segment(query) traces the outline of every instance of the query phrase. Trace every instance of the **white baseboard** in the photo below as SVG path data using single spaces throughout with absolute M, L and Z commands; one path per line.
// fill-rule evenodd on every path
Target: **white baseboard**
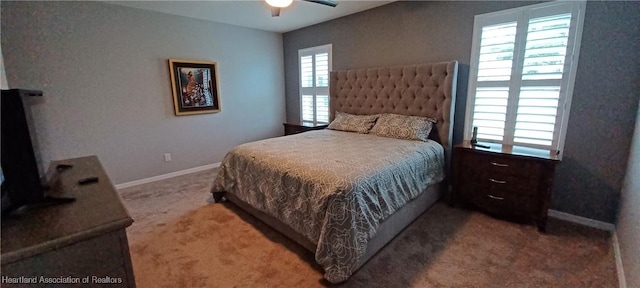
M 627 288 L 625 275 L 622 261 L 621 256 L 620 248 L 616 231 L 615 230 L 612 234 L 612 246 L 615 258 L 616 266 L 617 273 L 619 282 L 619 288 Z
M 579 224 L 586 226 L 608 231 L 615 232 L 615 225 L 610 223 L 583 217 L 555 210 L 549 209 L 548 212 L 548 216 L 551 217 L 562 220 Z
M 562 220 L 579 224 L 586 226 L 611 232 L 612 238 L 611 237 L 612 244 L 612 248 L 614 253 L 619 284 L 619 288 L 626 288 L 626 280 L 623 267 L 620 250 L 617 234 L 614 224 L 592 219 L 571 214 L 550 209 L 548 211 L 548 216 L 551 217 Z
M 160 175 L 142 179 L 123 183 L 115 185 L 115 189 L 121 189 L 135 186 L 149 183 L 167 179 L 179 176 L 211 169 L 219 167 L 221 163 L 220 162 L 216 163 L 192 168 Z

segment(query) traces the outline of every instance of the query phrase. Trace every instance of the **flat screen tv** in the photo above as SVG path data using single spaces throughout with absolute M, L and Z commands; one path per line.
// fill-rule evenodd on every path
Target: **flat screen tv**
M 3 179 L 1 186 L 1 205 L 3 218 L 12 211 L 28 204 L 42 204 L 63 202 L 64 203 L 73 201 L 73 199 L 64 199 L 48 197 L 45 194 L 45 174 L 41 164 L 40 156 L 31 109 L 32 98 L 43 96 L 41 91 L 19 89 L 1 90 L 1 115 L 1 148 L 0 162 Z

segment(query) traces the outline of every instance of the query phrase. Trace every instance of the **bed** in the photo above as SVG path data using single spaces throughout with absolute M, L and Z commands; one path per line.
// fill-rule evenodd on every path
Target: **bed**
M 457 60 L 439 63 L 355 70 L 331 71 L 330 76 L 330 120 L 340 112 L 358 115 L 380 115 L 386 113 L 427 117 L 437 120 L 427 141 L 406 140 L 367 134 L 331 130 L 327 129 L 248 143 L 237 146 L 225 156 L 211 190 L 216 200 L 226 199 L 252 214 L 314 253 L 316 262 L 323 267 L 326 279 L 334 284 L 345 281 L 371 257 L 439 199 L 445 187 L 451 148 L 452 125 L 457 75 Z

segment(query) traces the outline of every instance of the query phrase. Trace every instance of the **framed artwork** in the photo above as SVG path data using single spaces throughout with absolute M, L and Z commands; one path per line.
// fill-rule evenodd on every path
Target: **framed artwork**
M 218 83 L 217 63 L 213 62 L 195 61 L 189 60 L 169 59 L 170 72 L 175 112 L 176 116 L 207 113 L 213 113 L 221 111 L 220 106 Z

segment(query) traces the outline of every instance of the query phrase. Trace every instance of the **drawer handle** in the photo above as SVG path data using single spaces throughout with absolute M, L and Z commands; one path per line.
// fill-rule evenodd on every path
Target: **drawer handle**
M 490 194 L 487 194 L 488 197 L 495 200 L 504 200 L 504 198 L 502 197 L 494 196 Z
M 494 183 L 501 184 L 506 184 L 507 182 L 502 180 L 498 180 L 491 178 L 489 178 L 490 181 Z
M 507 167 L 510 165 L 506 164 L 494 162 L 492 162 L 490 163 L 494 166 L 503 167 Z

